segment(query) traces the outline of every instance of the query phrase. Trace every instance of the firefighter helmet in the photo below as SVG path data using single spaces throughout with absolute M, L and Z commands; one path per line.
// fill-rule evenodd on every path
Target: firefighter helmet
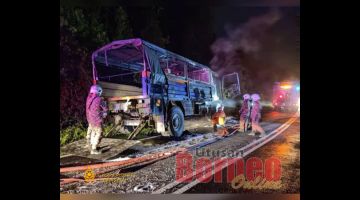
M 102 90 L 101 86 L 100 86 L 96 84 L 94 85 L 92 85 L 90 89 L 90 93 L 92 93 L 96 94 L 100 96 L 102 94 Z
M 243 99 L 246 100 L 250 99 L 250 95 L 247 93 L 243 95 Z
M 224 106 L 220 104 L 217 104 L 216 109 L 216 111 L 222 111 L 224 108 Z
M 260 99 L 260 98 L 259 94 L 252 94 L 251 97 L 252 100 L 255 101 L 261 100 Z

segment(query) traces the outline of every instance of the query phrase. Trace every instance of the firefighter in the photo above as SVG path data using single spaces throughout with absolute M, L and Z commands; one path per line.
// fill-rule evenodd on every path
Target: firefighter
M 102 136 L 103 129 L 102 126 L 104 118 L 107 116 L 108 107 L 107 109 L 106 103 L 101 96 L 102 92 L 102 88 L 98 85 L 94 84 L 96 85 L 91 86 L 89 94 L 87 98 L 86 105 L 86 115 L 89 126 L 87 132 L 87 137 L 86 135 L 87 142 L 87 146 L 90 150 L 91 155 L 92 154 L 101 154 L 101 152 L 97 150 L 98 144 L 100 143 Z
M 257 94 L 252 94 L 251 97 L 252 103 L 252 107 L 250 115 L 252 126 L 252 132 L 248 135 L 255 135 L 255 133 L 259 132 L 260 134 L 259 138 L 265 136 L 265 132 L 261 126 L 259 125 L 259 121 L 261 117 L 261 111 L 260 96 Z
M 225 117 L 226 117 L 224 110 L 223 112 L 224 107 L 225 106 L 223 106 L 219 104 L 218 104 L 216 108 L 216 111 L 212 117 L 212 124 L 215 132 L 216 130 L 217 132 L 217 126 L 219 125 L 223 125 L 225 121 Z
M 240 111 L 239 109 L 240 120 L 239 129 L 241 132 L 245 132 L 246 129 L 245 124 L 246 119 L 249 115 L 250 110 L 249 107 L 249 103 L 250 95 L 248 94 L 244 94 L 243 97 L 243 101 Z

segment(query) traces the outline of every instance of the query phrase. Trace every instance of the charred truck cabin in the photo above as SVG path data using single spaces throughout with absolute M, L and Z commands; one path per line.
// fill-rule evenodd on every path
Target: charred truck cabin
M 146 125 L 154 128 L 156 132 L 160 133 L 164 136 L 180 137 L 184 130 L 184 116 L 202 115 L 208 113 L 215 101 L 219 99 L 217 93 L 219 90 L 217 83 L 216 74 L 208 67 L 183 57 L 140 39 L 123 40 L 115 41 L 97 50 L 92 54 L 93 76 L 94 82 L 100 85 L 103 89 L 103 96 L 107 101 L 109 109 L 115 120 L 114 123 L 119 126 L 129 134 L 129 139 L 134 138 L 139 131 Z

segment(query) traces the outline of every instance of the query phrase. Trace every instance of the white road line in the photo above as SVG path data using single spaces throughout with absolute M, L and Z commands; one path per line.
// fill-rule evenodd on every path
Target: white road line
M 240 153 L 243 150 L 242 157 L 246 157 L 249 154 L 267 143 L 276 137 L 288 128 L 291 124 L 297 120 L 298 114 L 297 112 L 296 114 L 292 116 L 289 120 L 279 127 L 270 133 L 263 137 L 239 149 Z M 187 179 L 189 179 L 184 177 L 169 184 L 151 193 L 154 194 L 160 194 L 166 192 L 166 190 L 173 188 Z M 199 183 L 197 179 L 172 193 L 176 194 L 180 194 L 186 191 Z M 217 169 L 216 168 L 214 174 L 218 171 L 223 169 L 232 164 L 235 162 L 235 158 L 229 162 L 226 163 L 228 164 L 223 165 Z M 214 172 L 210 171 L 212 172 L 207 173 L 205 177 L 212 176 Z M 205 166 L 205 169 L 207 169 L 213 165 L 211 164 L 207 166 Z M 192 177 L 196 177 L 197 174 L 196 174 Z

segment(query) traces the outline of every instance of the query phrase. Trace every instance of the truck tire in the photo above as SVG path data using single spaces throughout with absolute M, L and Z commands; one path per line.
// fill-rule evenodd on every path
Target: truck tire
M 184 115 L 182 111 L 178 106 L 175 106 L 171 108 L 170 113 L 169 124 L 171 133 L 174 138 L 177 139 L 181 137 L 183 133 L 184 129 Z

